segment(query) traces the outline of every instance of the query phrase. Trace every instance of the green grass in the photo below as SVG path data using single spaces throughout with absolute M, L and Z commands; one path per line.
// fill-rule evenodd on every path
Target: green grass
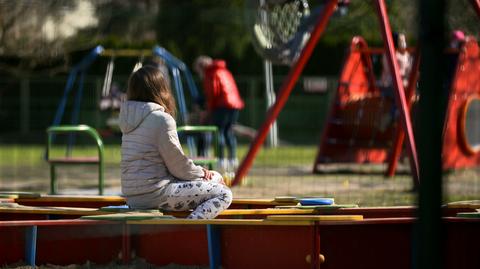
M 273 148 L 275 149 L 264 148 L 259 151 L 255 161 L 255 165 L 266 166 L 301 165 L 310 165 L 316 153 L 316 147 L 306 146 L 288 146 L 290 147 Z M 45 161 L 45 146 L 41 145 L 17 145 L 0 145 L 0 167 L 4 167 L 20 165 L 23 163 L 30 165 L 42 165 Z M 105 145 L 104 151 L 106 164 L 119 164 L 121 159 L 121 152 L 120 145 Z M 73 148 L 72 152 L 72 156 L 97 156 L 97 149 L 93 146 L 78 146 Z M 63 156 L 65 153 L 65 147 L 58 146 L 53 148 L 50 156 Z M 247 154 L 248 147 L 244 145 L 240 145 L 238 149 L 239 160 Z M 189 150 L 185 150 L 187 154 Z
M 330 171 L 320 174 L 312 174 L 311 170 L 317 149 L 316 145 L 310 146 L 282 146 L 278 148 L 261 148 L 256 157 L 250 170 L 240 186 L 235 186 L 233 189 L 235 197 L 271 198 L 277 196 L 289 195 L 299 197 L 312 196 L 335 197 L 336 203 L 354 203 L 364 206 L 397 205 L 409 205 L 414 204 L 417 198 L 415 194 L 410 192 L 412 180 L 408 173 L 400 174 L 391 179 L 384 178 L 382 174 L 386 166 L 356 165 L 348 165 L 349 172 L 335 170 L 335 165 L 329 165 Z M 49 167 L 44 158 L 45 150 L 44 145 L 0 145 L 0 190 L 7 191 L 23 191 L 48 192 L 49 184 Z M 480 172 L 474 169 L 456 171 L 444 175 L 444 202 L 480 199 Z M 59 168 L 59 183 L 60 189 L 81 190 L 96 190 L 97 169 L 83 166 Z M 120 170 L 121 150 L 119 145 L 105 145 L 105 187 L 120 191 Z M 95 147 L 74 147 L 73 156 L 94 156 L 98 153 Z M 248 151 L 247 145 L 240 145 L 237 152 L 241 161 Z M 64 154 L 65 148 L 55 147 L 51 156 L 59 156 Z
M 0 167 L 8 167 L 21 165 L 23 164 L 31 166 L 39 166 L 45 164 L 45 155 L 46 147 L 42 145 L 27 145 L 29 146 L 15 145 L 0 145 Z M 121 159 L 120 146 L 116 145 L 106 145 L 104 149 L 105 159 L 106 164 L 119 164 Z M 97 156 L 97 151 L 96 147 L 84 146 L 73 147 L 72 156 Z M 65 152 L 65 147 L 54 147 L 50 156 L 64 156 Z
M 312 165 L 317 150 L 316 146 L 284 146 L 276 148 L 263 148 L 259 150 L 256 157 L 254 161 L 255 165 L 262 166 L 279 166 L 302 165 Z M 240 146 L 238 152 L 241 160 L 247 153 L 248 149 L 246 146 Z

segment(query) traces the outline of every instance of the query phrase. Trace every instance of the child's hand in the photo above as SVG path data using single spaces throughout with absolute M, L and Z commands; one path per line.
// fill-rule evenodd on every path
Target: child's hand
M 214 174 L 213 173 L 213 172 L 204 168 L 203 169 L 204 173 L 204 177 L 203 178 L 207 180 L 211 180 L 212 179 Z

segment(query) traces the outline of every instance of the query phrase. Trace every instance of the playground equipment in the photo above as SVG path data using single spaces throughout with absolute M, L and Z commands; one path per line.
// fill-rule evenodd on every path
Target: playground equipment
M 80 111 L 80 107 L 84 89 L 84 78 L 88 69 L 98 57 L 110 57 L 107 67 L 102 90 L 102 96 L 106 102 L 102 106 L 106 107 L 119 109 L 121 98 L 117 98 L 118 105 L 115 105 L 113 99 L 108 99 L 112 92 L 112 78 L 114 70 L 114 59 L 120 57 L 136 57 L 139 59 L 132 70 L 135 71 L 142 66 L 145 57 L 158 57 L 162 61 L 157 66 L 160 70 L 163 66 L 168 70 L 162 70 L 168 77 L 170 72 L 173 79 L 173 87 L 179 113 L 178 126 L 178 130 L 181 137 L 186 137 L 190 156 L 194 162 L 200 165 L 206 166 L 213 170 L 217 163 L 217 141 L 218 131 L 216 126 L 189 126 L 190 123 L 185 93 L 184 92 L 184 83 L 189 91 L 191 99 L 194 103 L 201 103 L 201 97 L 197 89 L 192 76 L 186 65 L 162 47 L 157 46 L 150 50 L 133 50 L 129 49 L 121 50 L 113 50 L 105 49 L 101 46 L 97 46 L 83 59 L 73 67 L 68 77 L 64 92 L 56 112 L 52 127 L 47 130 L 48 136 L 48 149 L 54 143 L 56 132 L 69 132 L 69 139 L 66 148 L 64 157 L 57 160 L 48 159 L 48 152 L 46 157 L 51 166 L 51 192 L 56 193 L 55 182 L 55 166 L 59 164 L 98 164 L 102 167 L 99 171 L 99 187 L 99 193 L 103 194 L 103 162 L 100 157 L 94 160 L 86 158 L 75 159 L 71 157 L 72 152 L 72 148 L 75 142 L 75 133 L 79 131 L 84 131 L 84 126 L 78 124 Z M 193 135 L 200 135 L 209 135 L 213 137 L 213 155 L 198 157 Z M 62 125 L 62 119 L 67 105 L 67 101 L 75 85 L 76 80 L 79 75 L 80 77 L 73 102 L 71 119 L 68 125 Z M 110 124 L 113 124 L 119 120 L 110 118 Z M 100 136 L 96 136 L 97 143 L 102 144 Z M 88 131 L 91 135 L 93 131 L 89 129 Z
M 401 153 L 402 145 L 402 135 L 398 126 L 393 100 L 384 94 L 376 84 L 371 61 L 372 56 L 383 53 L 382 49 L 370 49 L 362 38 L 354 37 L 340 75 L 339 83 L 325 127 L 322 134 L 316 159 L 314 163 L 313 172 L 322 172 L 318 164 L 331 163 L 383 163 L 388 162 L 387 176 L 393 176 Z M 443 169 L 448 170 L 478 166 L 480 162 L 478 140 L 480 132 L 478 124 L 480 87 L 477 73 L 480 69 L 480 58 L 478 45 L 474 37 L 469 37 L 460 49 L 449 51 L 447 57 L 457 58 L 451 86 L 447 84 L 443 94 L 448 94 L 448 106 L 445 116 L 443 140 Z M 410 106 L 414 105 L 415 96 L 414 91 L 418 75 L 418 56 L 415 61 L 406 95 Z
M 235 178 L 232 184 L 235 185 L 241 181 L 251 166 L 257 153 L 264 141 L 272 122 L 277 118 L 303 69 L 307 61 L 311 55 L 315 46 L 326 27 L 329 19 L 339 4 L 338 0 L 329 0 L 324 3 L 321 10 L 319 10 L 315 25 L 312 29 L 310 36 L 299 56 L 295 60 L 292 65 L 290 71 L 286 77 L 280 89 L 278 99 L 268 112 L 265 121 L 261 126 L 256 137 L 251 146 L 245 158 L 240 165 Z M 395 101 L 400 113 L 401 125 L 406 134 L 410 164 L 412 174 L 415 184 L 419 184 L 418 162 L 412 126 L 407 100 L 404 93 L 404 87 L 401 80 L 398 65 L 394 55 L 394 46 L 386 8 L 385 4 L 383 0 L 376 0 L 375 2 L 386 53 L 389 68 L 392 72 Z
M 103 195 L 104 185 L 104 149 L 102 140 L 96 130 L 86 125 L 77 125 L 75 126 L 52 126 L 47 129 L 47 161 L 50 165 L 50 175 L 51 179 L 50 186 L 50 194 L 57 194 L 56 166 L 61 165 L 77 165 L 79 164 L 98 165 L 98 191 L 99 195 Z M 64 157 L 52 157 L 51 155 L 53 138 L 55 134 L 59 134 L 62 133 L 83 133 L 87 134 L 96 142 L 97 152 L 97 156 L 81 157 L 73 157 L 68 155 Z
M 318 152 L 314 164 L 313 172 L 320 172 L 319 164 L 326 163 L 382 163 L 386 161 L 392 148 L 395 134 L 400 130 L 394 100 L 390 89 L 379 87 L 373 70 L 372 57 L 384 54 L 384 49 L 369 48 L 365 40 L 360 37 L 354 37 L 349 48 L 339 79 L 337 90 L 333 99 L 327 121 L 322 133 Z M 415 89 L 418 72 L 419 56 L 416 54 L 408 85 L 406 95 L 407 103 L 410 109 Z
M 412 71 L 409 78 L 409 87 L 405 90 L 400 76 L 385 3 L 381 0 L 375 0 L 384 46 L 381 50 L 370 50 L 364 41 L 359 38 L 354 39 L 344 65 L 336 95 L 325 130 L 324 129 L 313 171 L 318 172 L 317 164 L 329 162 L 355 162 L 359 163 L 370 162 L 378 163 L 388 161 L 389 165 L 386 175 L 393 175 L 406 137 L 408 157 L 415 187 L 419 184 L 418 162 L 410 112 L 415 94 L 415 88 L 420 60 L 420 55 L 416 53 Z M 475 58 L 478 54 L 473 43 L 467 44 L 460 54 L 457 70 L 450 95 L 445 126 L 443 164 L 444 169 L 478 166 L 478 142 L 474 135 L 476 126 L 473 116 L 478 107 L 477 96 L 477 82 L 473 77 L 478 71 Z M 267 116 L 245 158 L 239 167 L 233 185 L 238 184 L 246 174 L 272 123 L 279 114 L 314 47 L 324 30 L 335 9 L 340 6 L 340 1 L 331 0 L 324 3 L 308 40 L 298 58 L 294 60 L 289 73 L 281 87 L 277 101 L 268 112 Z M 383 53 L 387 58 L 388 67 L 392 71 L 393 89 L 393 98 L 387 98 L 376 86 L 370 57 L 372 53 Z M 478 15 L 480 15 L 480 2 L 470 1 Z M 279 1 L 269 1 L 271 5 L 279 4 Z M 459 100 L 460 95 L 464 95 L 463 100 Z M 395 109 L 399 115 L 396 119 Z
M 62 98 L 58 106 L 52 126 L 56 126 L 61 124 L 62 120 L 70 93 L 73 89 L 78 75 L 80 74 L 80 78 L 78 82 L 78 87 L 73 102 L 72 115 L 69 124 L 74 125 L 78 124 L 78 119 L 83 92 L 84 76 L 97 57 L 110 57 L 106 71 L 102 91 L 102 96 L 108 96 L 112 88 L 112 79 L 114 68 L 114 59 L 121 57 L 135 57 L 140 58 L 133 69 L 134 71 L 142 66 L 144 57 L 154 56 L 161 59 L 171 73 L 173 78 L 173 87 L 179 110 L 179 125 L 185 125 L 189 124 L 188 117 L 188 110 L 185 98 L 182 77 L 182 73 L 185 78 L 188 89 L 193 102 L 197 103 L 201 102 L 199 94 L 190 72 L 184 63 L 175 57 L 162 47 L 157 46 L 150 50 L 143 50 L 121 49 L 117 50 L 111 49 L 105 49 L 101 46 L 96 46 L 88 55 L 72 68 L 69 74 Z
M 444 128 L 444 139 L 442 159 L 444 170 L 478 166 L 480 162 L 479 136 L 480 132 L 479 120 L 480 82 L 479 74 L 480 68 L 480 50 L 477 41 L 472 37 L 468 37 L 466 42 L 458 52 L 458 59 L 454 77 L 449 95 Z

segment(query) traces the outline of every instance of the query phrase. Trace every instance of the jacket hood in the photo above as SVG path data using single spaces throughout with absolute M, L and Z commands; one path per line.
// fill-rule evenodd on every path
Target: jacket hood
M 226 61 L 219 59 L 215 59 L 217 60 L 213 60 L 212 64 L 209 66 L 212 68 L 226 68 Z
M 127 101 L 122 103 L 120 111 L 119 120 L 119 126 L 123 134 L 124 133 L 129 133 L 136 129 L 144 120 L 146 117 L 154 111 L 160 110 L 160 111 L 164 112 L 165 110 L 161 105 L 151 102 Z

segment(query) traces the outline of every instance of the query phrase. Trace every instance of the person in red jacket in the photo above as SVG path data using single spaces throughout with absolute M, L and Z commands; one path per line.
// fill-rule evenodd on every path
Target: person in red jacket
M 237 142 L 232 127 L 238 121 L 239 112 L 244 106 L 244 102 L 239 93 L 237 85 L 232 74 L 227 68 L 225 60 L 215 59 L 215 60 L 207 56 L 200 56 L 195 60 L 194 69 L 203 80 L 203 88 L 206 100 L 206 108 L 211 122 L 219 128 L 219 149 L 220 167 L 224 169 L 234 170 L 238 164 L 236 153 Z M 228 162 L 225 158 L 224 149 L 227 145 L 228 153 Z

